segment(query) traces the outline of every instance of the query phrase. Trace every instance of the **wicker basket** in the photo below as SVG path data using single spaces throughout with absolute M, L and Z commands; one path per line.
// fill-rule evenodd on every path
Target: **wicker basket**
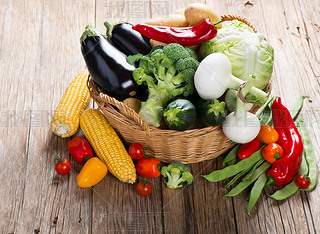
M 99 108 L 120 136 L 124 139 L 126 143 L 131 144 L 137 142 L 143 144 L 146 148 L 146 155 L 154 157 L 164 162 L 171 162 L 178 161 L 184 163 L 195 163 L 215 158 L 231 149 L 233 145 L 231 144 L 229 139 L 223 134 L 221 125 L 187 130 L 183 131 L 166 130 L 148 126 L 142 118 L 133 110 L 119 101 L 101 92 L 89 75 L 87 84 L 92 98 L 97 103 Z M 224 15 L 225 21 L 230 21 L 236 19 L 245 23 L 249 26 L 256 32 L 255 28 L 243 17 L 231 15 Z M 269 95 L 271 90 L 271 81 L 265 89 Z M 256 104 L 250 111 L 254 114 L 259 108 Z M 118 111 L 120 109 L 133 119 L 127 118 Z

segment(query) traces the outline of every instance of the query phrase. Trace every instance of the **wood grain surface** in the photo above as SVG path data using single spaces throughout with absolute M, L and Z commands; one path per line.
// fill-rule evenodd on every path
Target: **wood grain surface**
M 49 128 L 49 121 L 64 91 L 75 75 L 85 67 L 80 48 L 79 39 L 84 28 L 90 22 L 102 32 L 106 31 L 102 23 L 106 20 L 113 22 L 128 20 L 133 23 L 142 22 L 148 18 L 167 15 L 174 10 L 184 7 L 194 1 L 142 0 L 121 1 L 117 0 L 46 0 L 40 1 L 34 0 L 22 1 L 0 0 L 0 80 L 1 84 L 0 101 L 0 179 L 0 233 L 182 233 L 320 233 L 320 190 L 318 185 L 312 192 L 298 192 L 289 199 L 278 202 L 267 196 L 275 191 L 271 186 L 265 189 L 250 217 L 246 212 L 248 192 L 244 192 L 233 198 L 223 196 L 231 189 L 223 186 L 228 182 L 210 183 L 199 176 L 222 168 L 223 155 L 216 159 L 190 165 L 195 178 L 194 183 L 181 189 L 173 190 L 167 189 L 161 178 L 152 179 L 153 191 L 150 197 L 138 197 L 134 185 L 122 183 L 109 174 L 98 184 L 92 188 L 82 189 L 77 186 L 76 178 L 81 168 L 72 158 L 73 169 L 68 176 L 60 176 L 54 172 L 55 157 L 61 156 L 68 157 L 67 144 L 70 139 L 63 139 L 53 135 Z M 237 14 L 246 17 L 266 38 L 275 49 L 275 59 L 272 94 L 281 96 L 284 103 L 289 107 L 301 95 L 307 95 L 302 112 L 313 143 L 319 167 L 320 119 L 319 115 L 320 101 L 319 88 L 320 82 L 320 0 L 267 0 L 233 0 L 215 1 L 209 0 L 204 2 L 214 7 L 219 14 Z M 80 130 L 76 135 L 83 136 Z

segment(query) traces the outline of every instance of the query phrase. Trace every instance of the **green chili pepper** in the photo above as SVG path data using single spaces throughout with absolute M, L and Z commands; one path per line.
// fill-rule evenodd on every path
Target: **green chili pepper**
M 265 171 L 264 173 L 262 173 L 258 179 L 257 179 L 252 188 L 249 196 L 249 200 L 248 204 L 247 209 L 248 214 L 250 215 L 250 213 L 254 206 L 258 200 L 268 179 L 267 174 Z
M 246 180 L 241 182 L 236 186 L 227 194 L 224 196 L 227 196 L 232 197 L 237 195 L 245 189 L 259 178 L 259 176 L 267 170 L 268 170 L 271 165 L 269 162 L 264 162 L 254 173 L 251 179 L 250 180 Z
M 202 176 L 210 182 L 216 182 L 221 181 L 237 174 L 242 171 L 247 169 L 250 168 L 262 158 L 262 148 L 259 148 L 261 149 L 257 151 L 247 158 L 242 160 L 236 164 L 226 167 L 225 168 L 220 170 L 216 170 L 207 175 L 203 175 L 205 176 Z
M 308 171 L 308 175 L 310 179 L 311 182 L 309 187 L 305 189 L 302 190 L 307 191 L 313 190 L 315 186 L 317 181 L 317 166 L 316 159 L 311 139 L 307 129 L 306 128 L 304 121 L 302 114 L 297 122 L 298 128 L 303 142 L 305 158 L 309 169 Z
M 235 146 L 228 154 L 223 161 L 223 165 L 227 164 L 232 161 L 236 159 L 237 157 L 237 153 L 240 147 L 240 144 L 239 144 Z
M 304 151 L 304 156 L 303 156 L 301 164 L 297 174 L 291 183 L 290 183 L 283 188 L 279 190 L 277 190 L 274 194 L 270 195 L 270 197 L 276 200 L 283 200 L 291 196 L 299 190 L 299 188 L 296 183 L 296 178 L 300 175 L 307 174 L 308 172 L 308 166 L 307 164 L 305 152 Z

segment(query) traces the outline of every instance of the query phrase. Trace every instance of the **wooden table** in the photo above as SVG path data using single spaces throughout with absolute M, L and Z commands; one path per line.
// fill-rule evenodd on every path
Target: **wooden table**
M 38 1 L 34 0 L 22 1 L 0 0 L 0 77 L 1 81 L 0 156 L 1 163 L 0 176 L 1 185 L 0 190 L 0 233 L 114 233 L 118 232 L 169 233 L 320 233 L 320 191 L 319 186 L 312 192 L 298 192 L 288 200 L 277 202 L 266 195 L 272 193 L 274 189 L 265 189 L 250 217 L 246 212 L 248 192 L 244 192 L 235 198 L 223 197 L 229 190 L 223 186 L 228 182 L 210 183 L 201 178 L 198 174 L 205 174 L 222 167 L 223 155 L 214 160 L 191 165 L 191 169 L 195 176 L 193 185 L 172 191 L 167 189 L 161 179 L 152 179 L 154 190 L 151 196 L 145 198 L 138 196 L 133 185 L 121 183 L 110 174 L 101 182 L 92 189 L 82 189 L 77 186 L 76 177 L 82 167 L 72 160 L 73 170 L 68 176 L 60 176 L 54 171 L 55 157 L 60 156 L 68 156 L 67 147 L 68 139 L 63 139 L 52 134 L 49 128 L 49 124 L 52 114 L 68 84 L 85 66 L 80 50 L 79 37 L 87 24 L 92 23 L 104 33 L 103 21 L 108 20 L 113 22 L 129 19 L 132 23 L 143 22 L 144 18 L 166 15 L 173 10 L 184 6 L 193 1 L 143 0 L 122 1 L 114 0 L 72 1 L 54 0 Z M 320 119 L 319 114 L 320 100 L 319 96 L 320 74 L 320 0 L 261 1 L 251 0 L 229 0 L 227 1 L 206 1 L 221 14 L 237 14 L 245 17 L 263 34 L 275 49 L 275 61 L 272 94 L 281 96 L 286 105 L 290 106 L 300 95 L 308 95 L 303 111 L 319 164 L 319 127 Z

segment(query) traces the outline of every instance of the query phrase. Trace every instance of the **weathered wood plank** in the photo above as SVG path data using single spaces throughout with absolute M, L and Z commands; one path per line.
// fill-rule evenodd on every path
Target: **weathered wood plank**
M 35 15 L 31 15 L 28 11 L 23 8 L 19 10 L 19 4 L 11 1 L 2 1 L 0 13 L 0 20 L 1 24 L 0 33 L 0 67 L 1 73 L 0 78 L 1 90 L 0 94 L 1 99 L 0 106 L 1 114 L 0 143 L 1 155 L 0 159 L 2 164 L 5 165 L 0 172 L 1 187 L 0 191 L 1 201 L 1 208 L 0 215 L 2 218 L 0 221 L 0 233 L 9 233 L 14 231 L 20 217 L 23 204 L 25 181 L 25 175 L 28 156 L 28 133 L 30 129 L 30 117 L 31 99 L 27 98 L 32 91 L 32 82 L 23 82 L 20 77 L 31 80 L 34 73 L 35 65 L 35 51 L 33 51 L 33 45 L 26 39 L 32 37 L 32 33 L 39 33 L 39 28 L 31 22 L 27 22 L 23 25 L 17 21 L 17 16 L 28 17 L 31 21 L 40 23 L 37 14 L 41 10 L 41 6 L 34 6 Z M 25 53 L 20 53 L 23 47 Z M 37 39 L 33 41 L 37 43 Z M 30 4 L 35 4 L 31 1 Z
M 6 228 L 3 232 L 28 233 L 41 231 L 45 233 L 54 232 L 87 232 L 91 224 L 90 196 L 78 187 L 76 183 L 76 171 L 68 176 L 58 176 L 54 170 L 55 159 L 58 155 L 68 157 L 67 148 L 68 139 L 63 140 L 53 136 L 48 127 L 51 113 L 56 106 L 68 84 L 79 71 L 84 68 L 84 63 L 80 60 L 81 56 L 78 42 L 81 31 L 82 22 L 87 22 L 89 17 L 93 17 L 93 2 L 42 1 L 31 1 L 20 3 L 11 1 L 7 6 L 7 17 L 4 22 L 3 45 L 1 57 L 8 69 L 4 74 L 4 78 L 10 77 L 8 84 L 9 107 L 18 112 L 12 118 L 19 118 L 24 111 L 29 114 L 26 124 L 18 128 L 8 128 L 8 136 L 5 148 L 6 160 L 12 159 L 8 169 L 13 173 L 9 180 L 1 185 L 8 190 L 1 190 L 1 196 L 8 200 L 4 202 L 12 205 L 10 210 L 2 209 L 3 214 L 0 226 Z M 1 181 L 7 181 L 4 177 L 10 175 L 1 172 Z M 80 14 L 83 9 L 91 9 L 92 13 L 87 15 L 86 11 Z M 72 159 L 75 171 L 80 169 Z M 21 64 L 20 68 L 15 64 Z M 0 137 L 6 137 L 5 133 Z M 20 19 L 24 19 L 22 23 Z

